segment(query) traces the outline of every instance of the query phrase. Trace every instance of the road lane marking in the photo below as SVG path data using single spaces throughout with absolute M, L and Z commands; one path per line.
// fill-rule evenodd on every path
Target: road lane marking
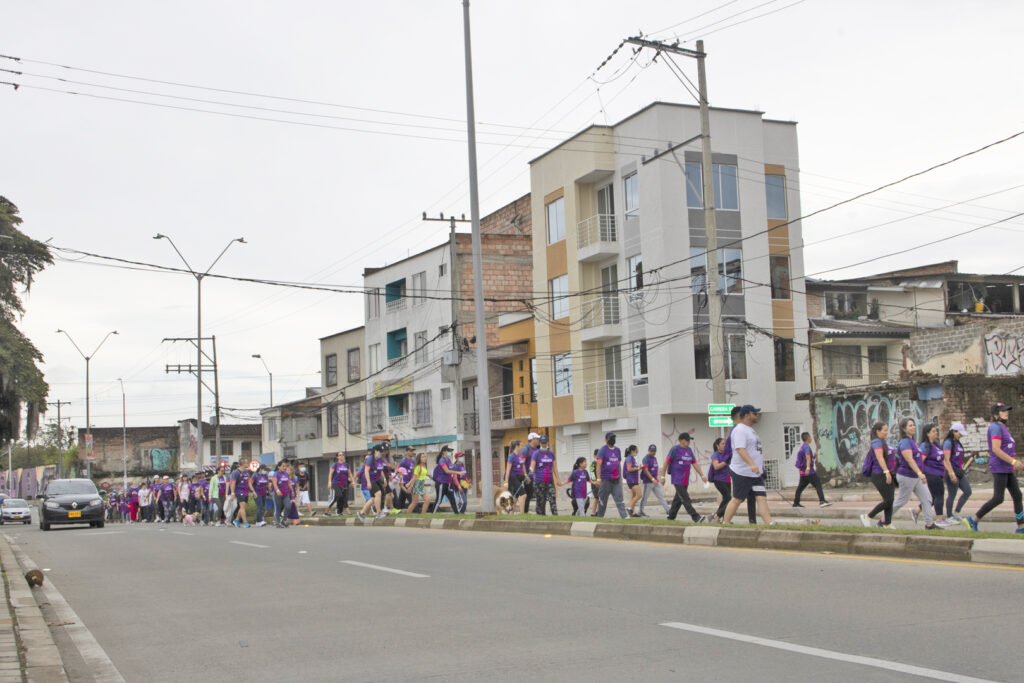
M 174 531 L 173 534 L 180 535 L 189 536 L 193 536 L 193 534 L 188 532 Z
M 109 535 L 125 533 L 122 531 L 105 531 L 101 532 L 90 532 L 85 535 L 91 536 L 102 535 Z
M 391 568 L 349 560 L 342 560 L 341 563 L 397 574 L 414 578 L 429 578 L 429 575 L 422 574 Z
M 239 541 L 230 541 L 230 543 L 245 546 L 265 549 L 270 547 L 265 545 L 251 543 Z
M 885 660 L 805 646 L 789 642 L 776 640 L 678 622 L 665 622 L 662 626 L 719 638 L 723 638 L 806 655 L 888 670 L 911 675 L 945 681 L 972 683 L 993 683 L 992 681 L 948 672 Z

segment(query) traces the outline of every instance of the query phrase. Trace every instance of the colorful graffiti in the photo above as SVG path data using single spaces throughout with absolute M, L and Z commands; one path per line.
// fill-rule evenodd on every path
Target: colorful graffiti
M 920 420 L 924 414 L 921 403 L 913 400 L 905 393 L 901 395 L 888 395 L 880 393 L 869 393 L 860 395 L 817 399 L 819 458 L 824 468 L 844 470 L 859 467 L 867 448 L 871 426 L 878 421 L 888 424 L 893 433 L 901 419 L 908 417 Z
M 149 450 L 149 456 L 150 460 L 149 467 L 154 471 L 167 471 L 176 470 L 177 460 L 177 449 L 167 448 L 154 448 Z
M 996 331 L 990 334 L 985 335 L 984 340 L 987 375 L 1003 375 L 1020 373 L 1024 368 L 1024 335 L 1015 335 Z
M 34 498 L 42 492 L 51 479 L 56 478 L 56 465 L 50 465 L 26 468 L 13 469 L 13 475 L 8 471 L 0 471 L 0 490 L 13 496 L 27 499 Z

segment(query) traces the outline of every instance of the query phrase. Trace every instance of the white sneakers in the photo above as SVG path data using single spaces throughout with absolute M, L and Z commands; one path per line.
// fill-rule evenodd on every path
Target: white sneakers
M 870 528 L 872 525 L 872 520 L 865 514 L 860 514 L 859 517 L 862 524 L 865 528 Z

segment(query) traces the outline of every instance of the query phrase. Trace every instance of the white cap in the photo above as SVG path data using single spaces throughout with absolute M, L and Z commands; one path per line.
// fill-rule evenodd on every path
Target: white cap
M 961 422 L 956 422 L 952 424 L 950 429 L 953 431 L 956 431 L 962 435 L 966 435 L 966 430 L 964 426 Z
M 539 439 L 540 437 L 539 433 L 531 432 L 528 436 L 528 440 Z

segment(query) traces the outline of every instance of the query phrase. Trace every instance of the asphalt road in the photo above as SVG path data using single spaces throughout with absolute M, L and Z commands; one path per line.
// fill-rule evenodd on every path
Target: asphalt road
M 390 528 L 184 528 L 178 525 L 108 525 L 104 530 L 62 529 L 44 533 L 33 526 L 2 529 L 43 569 L 128 681 L 506 680 L 611 681 L 679 679 L 729 681 L 915 680 L 911 665 L 949 674 L 946 679 L 1024 680 L 1024 665 L 1019 655 L 1024 571 L 984 566 L 692 547 L 529 535 Z

